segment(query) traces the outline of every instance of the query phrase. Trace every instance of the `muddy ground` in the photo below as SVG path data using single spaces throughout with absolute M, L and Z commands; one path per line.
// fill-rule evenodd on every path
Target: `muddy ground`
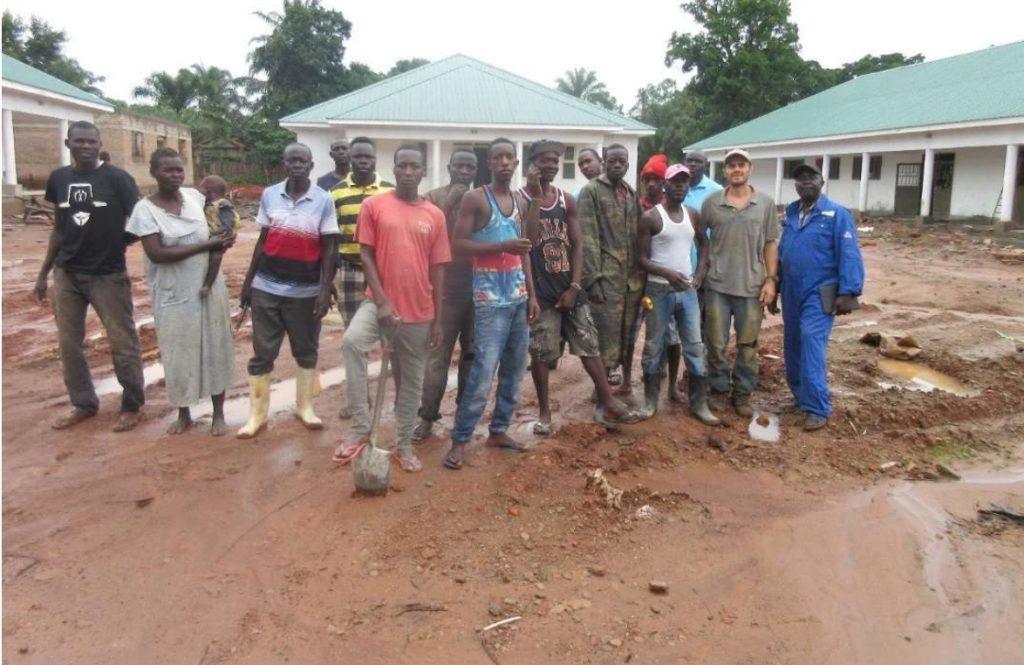
M 1007 519 L 980 520 L 977 510 L 993 504 L 1024 510 L 1024 352 L 999 334 L 1024 337 L 1024 265 L 998 253 L 1008 241 L 944 226 L 921 234 L 881 221 L 863 238 L 869 278 L 864 309 L 843 319 L 833 335 L 830 373 L 837 411 L 826 431 L 804 434 L 795 415 L 786 412 L 779 318 L 768 317 L 761 346 L 762 380 L 755 405 L 781 414 L 782 440 L 774 444 L 752 441 L 746 425 L 719 405 L 728 427 L 706 428 L 666 402 L 653 420 L 610 433 L 587 423 L 589 388 L 577 361 L 567 357 L 552 376 L 558 432 L 524 456 L 473 448 L 466 468 L 457 474 L 440 468 L 447 442 L 437 437 L 419 446 L 427 469 L 417 476 L 394 472 L 392 494 L 382 499 L 353 497 L 350 471 L 330 464 L 330 451 L 348 428 L 334 416 L 341 403 L 340 334 L 338 318 L 327 321 L 321 342 L 325 389 L 316 406 L 329 425 L 322 433 L 307 433 L 289 414 L 290 384 L 274 393 L 275 420 L 255 442 L 208 436 L 208 418 L 181 437 L 163 434 L 173 414 L 164 400 L 139 247 L 130 249 L 130 265 L 150 379 L 144 422 L 134 434 L 110 433 L 119 402 L 100 325 L 90 320 L 90 359 L 105 393 L 100 416 L 64 433 L 49 429 L 49 420 L 66 407 L 51 314 L 32 303 L 30 288 L 45 247 L 45 226 L 3 225 L 3 663 L 13 663 L 712 663 L 1024 663 L 1024 528 Z M 865 331 L 912 333 L 925 351 L 915 362 L 945 374 L 963 394 L 923 390 L 919 381 L 882 374 L 878 351 L 857 341 Z M 245 326 L 238 334 L 238 371 L 228 420 L 239 426 L 245 418 L 244 375 L 249 339 Z M 586 486 L 585 474 L 599 467 L 624 495 L 621 509 L 610 508 Z M 236 293 L 255 236 L 249 230 L 225 260 L 229 283 Z M 527 438 L 536 403 L 528 380 L 514 430 Z M 274 379 L 292 378 L 295 367 L 284 353 Z M 449 390 L 442 424 L 450 424 L 454 404 Z M 511 616 L 519 620 L 485 632 L 483 627 Z M 936 461 L 963 476 L 945 480 Z M 667 585 L 667 593 L 652 593 L 652 580 Z

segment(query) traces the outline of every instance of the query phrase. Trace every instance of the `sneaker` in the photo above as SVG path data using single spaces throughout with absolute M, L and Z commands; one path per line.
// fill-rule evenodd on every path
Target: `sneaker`
M 747 418 L 753 417 L 754 411 L 750 405 L 749 396 L 743 396 L 739 397 L 734 397 L 733 404 L 735 411 L 738 415 Z

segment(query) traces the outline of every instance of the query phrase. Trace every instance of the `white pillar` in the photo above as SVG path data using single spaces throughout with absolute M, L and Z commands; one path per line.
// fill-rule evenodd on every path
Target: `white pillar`
M 861 154 L 861 168 L 858 201 L 858 209 L 861 214 L 866 214 L 868 187 L 870 157 L 870 153 L 865 152 Z
M 67 136 L 69 125 L 68 119 L 61 119 L 59 126 L 59 146 L 61 157 L 61 166 L 67 166 L 71 165 L 71 155 L 69 150 L 65 144 L 65 140 Z
M 781 205 L 782 191 L 782 187 L 784 176 L 784 160 L 780 157 L 776 157 L 776 174 L 774 196 L 776 205 Z
M 919 216 L 923 218 L 931 215 L 931 207 L 932 189 L 934 170 L 934 157 L 935 153 L 933 148 L 925 148 L 924 163 L 922 173 L 922 184 Z
M 707 175 L 712 181 L 716 181 L 715 174 L 715 164 L 714 160 L 708 159 L 707 164 Z
M 827 193 L 828 187 L 830 167 L 830 155 L 826 154 L 822 156 L 822 168 L 821 168 L 823 184 L 822 191 Z
M 15 186 L 17 183 L 17 168 L 16 166 L 12 111 L 3 108 L 2 115 L 3 170 L 3 184 L 6 186 Z
M 1018 161 L 1019 157 L 1019 146 L 1014 144 L 1006 146 L 1006 155 L 1004 168 L 1002 194 L 999 222 L 1011 222 L 1014 205 L 1014 197 L 1016 186 Z
M 524 147 L 522 141 L 516 141 L 515 145 L 516 157 L 519 163 L 517 167 L 513 178 L 512 185 L 514 188 L 518 188 L 522 186 L 522 172 L 524 160 Z
M 437 188 L 442 185 L 441 166 L 441 143 L 440 139 L 434 139 L 431 148 L 431 164 L 432 176 L 431 178 L 432 188 Z

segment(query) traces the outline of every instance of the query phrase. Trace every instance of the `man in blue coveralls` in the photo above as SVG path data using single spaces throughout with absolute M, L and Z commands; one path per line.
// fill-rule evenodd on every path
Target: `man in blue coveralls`
M 853 218 L 849 211 L 822 195 L 823 179 L 819 170 L 810 164 L 803 164 L 794 169 L 795 188 L 800 199 L 787 206 L 779 248 L 780 288 L 784 326 L 784 351 L 787 381 L 799 408 L 806 415 L 804 430 L 813 431 L 824 427 L 831 412 L 827 375 L 827 346 L 835 315 L 845 315 L 857 308 L 857 297 L 861 294 L 864 281 L 864 269 Z

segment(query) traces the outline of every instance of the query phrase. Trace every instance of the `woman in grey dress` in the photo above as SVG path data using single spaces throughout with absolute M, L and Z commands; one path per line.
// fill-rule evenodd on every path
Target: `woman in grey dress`
M 146 257 L 146 267 L 154 313 L 158 344 L 164 368 L 167 400 L 179 409 L 178 419 L 167 429 L 169 434 L 179 434 L 192 426 L 189 407 L 205 397 L 212 397 L 213 410 L 212 435 L 219 436 L 228 432 L 223 413 L 224 392 L 234 382 L 234 354 L 229 301 L 223 275 L 218 275 L 208 295 L 201 295 L 208 264 L 208 252 L 228 249 L 234 243 L 234 236 L 220 235 L 211 238 L 204 211 L 205 197 L 195 189 L 181 187 L 185 176 L 184 164 L 177 152 L 169 148 L 158 148 L 151 156 L 150 171 L 157 183 L 158 192 L 137 202 L 127 226 L 127 231 L 141 238 Z

